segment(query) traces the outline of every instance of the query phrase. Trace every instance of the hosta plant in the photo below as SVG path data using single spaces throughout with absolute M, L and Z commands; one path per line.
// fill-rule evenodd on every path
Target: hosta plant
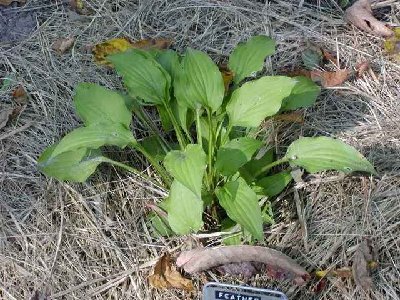
M 46 149 L 37 161 L 43 174 L 62 180 L 81 182 L 86 180 L 101 163 L 108 163 L 135 173 L 141 173 L 133 167 L 113 160 L 103 155 L 100 149 L 104 146 L 129 147 L 141 153 L 150 163 L 169 192 L 169 196 L 160 203 L 151 217 L 151 224 L 162 234 L 186 234 L 210 228 L 225 230 L 233 229 L 240 233 L 237 239 L 225 240 L 230 243 L 240 242 L 240 236 L 259 240 L 263 240 L 263 224 L 272 220 L 270 200 L 283 191 L 292 180 L 290 168 L 297 167 L 312 173 L 327 170 L 337 170 L 347 173 L 358 171 L 374 173 L 374 168 L 357 150 L 339 140 L 326 137 L 303 137 L 291 143 L 283 157 L 276 158 L 270 145 L 265 145 L 266 131 L 256 130 L 264 120 L 282 112 L 313 105 L 321 89 L 306 77 L 266 76 L 256 76 L 263 68 L 265 58 L 275 52 L 275 42 L 266 36 L 256 36 L 237 46 L 229 57 L 228 66 L 230 73 L 223 73 L 207 54 L 190 48 L 182 54 L 169 50 L 147 52 L 139 50 L 132 50 L 108 56 L 108 60 L 122 78 L 127 92 L 113 91 L 92 83 L 80 83 L 73 98 L 76 110 L 84 125 L 69 133 L 56 144 Z M 135 137 L 131 128 L 132 113 L 148 130 L 148 136 L 140 139 Z M 153 106 L 158 113 L 162 127 L 149 116 L 147 106 Z M 214 221 L 204 225 L 205 219 Z

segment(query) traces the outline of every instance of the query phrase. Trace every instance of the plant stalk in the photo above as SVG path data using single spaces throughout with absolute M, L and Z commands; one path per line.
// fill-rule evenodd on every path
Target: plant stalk
M 259 171 L 254 174 L 254 177 L 256 177 L 267 171 L 276 166 L 290 161 L 290 158 L 286 157 L 284 157 L 271 163 L 265 166 Z
M 161 166 L 158 161 L 153 158 L 140 144 L 136 143 L 130 143 L 129 146 L 142 153 L 149 162 L 154 168 L 158 174 L 159 175 L 161 176 L 164 182 L 167 186 L 168 187 L 171 185 L 172 181 L 170 176 L 163 166 Z
M 183 151 L 186 145 L 186 141 L 185 138 L 182 133 L 180 126 L 177 121 L 171 109 L 166 102 L 164 102 L 164 106 L 170 118 L 177 136 L 178 142 Z

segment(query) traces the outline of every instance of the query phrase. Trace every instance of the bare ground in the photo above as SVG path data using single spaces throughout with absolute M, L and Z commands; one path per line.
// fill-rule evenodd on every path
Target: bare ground
M 133 39 L 164 37 L 173 37 L 177 50 L 189 46 L 206 51 L 219 61 L 227 55 L 237 42 L 256 34 L 272 35 L 278 42 L 278 54 L 266 64 L 268 74 L 300 65 L 302 52 L 310 41 L 337 53 L 347 67 L 352 68 L 360 61 L 370 60 L 375 76 L 368 73 L 359 79 L 353 78 L 341 87 L 324 90 L 317 104 L 304 112 L 306 122 L 302 125 L 274 123 L 272 140 L 278 139 L 277 150 L 282 153 L 287 142 L 301 135 L 321 134 L 340 138 L 360 150 L 377 168 L 380 177 L 349 176 L 344 179 L 334 173 L 321 174 L 305 186 L 298 186 L 308 233 L 305 239 L 298 221 L 293 199 L 293 188 L 288 189 L 275 203 L 283 210 L 275 226 L 266 229 L 266 244 L 283 251 L 309 270 L 343 267 L 351 264 L 356 245 L 365 237 L 372 239 L 379 253 L 379 268 L 373 275 L 375 286 L 371 292 L 363 292 L 350 280 L 330 279 L 327 287 L 320 295 L 313 294 L 311 285 L 299 288 L 287 283 L 272 282 L 263 274 L 246 283 L 280 288 L 292 299 L 399 299 L 400 227 L 400 66 L 385 56 L 381 48 L 382 41 L 345 24 L 342 19 L 343 12 L 330 0 L 303 3 L 299 8 L 299 1 L 271 1 L 268 5 L 261 1 L 231 0 L 131 1 L 90 1 L 94 16 L 77 16 L 69 11 L 68 6 L 52 1 L 28 1 L 27 8 L 38 12 L 38 28 L 26 39 L 17 44 L 7 43 L 0 44 L 0 70 L 2 77 L 12 77 L 11 85 L 0 92 L 2 106 L 11 105 L 11 91 L 21 83 L 30 94 L 30 101 L 19 117 L 0 132 L 0 299 L 29 299 L 36 290 L 51 295 L 51 299 L 199 299 L 199 293 L 185 295 L 177 291 L 156 291 L 149 288 L 146 278 L 155 260 L 165 251 L 176 252 L 200 243 L 196 236 L 171 239 L 152 239 L 144 220 L 146 202 L 161 199 L 166 192 L 153 188 L 139 178 L 105 166 L 85 184 L 59 183 L 40 174 L 36 167 L 36 158 L 45 147 L 80 123 L 72 108 L 73 87 L 80 81 L 96 82 L 111 88 L 121 88 L 114 73 L 95 65 L 86 47 L 116 36 L 127 36 Z M 74 35 L 77 39 L 72 51 L 59 56 L 50 47 L 57 38 Z M 399 22 L 400 3 L 394 3 L 391 9 L 379 10 L 388 21 Z M 134 153 L 116 154 L 122 159 L 142 164 Z M 206 276 L 226 282 L 245 283 L 240 279 L 215 277 L 210 271 Z M 204 279 L 196 276 L 194 280 L 200 291 Z M 208 244 L 217 244 L 219 239 L 209 239 Z M 140 127 L 137 123 L 134 130 L 140 133 Z

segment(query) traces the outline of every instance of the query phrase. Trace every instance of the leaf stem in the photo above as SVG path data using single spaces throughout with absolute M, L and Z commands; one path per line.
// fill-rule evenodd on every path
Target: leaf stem
M 254 177 L 256 177 L 267 171 L 276 166 L 280 164 L 282 164 L 290 161 L 290 158 L 286 157 L 284 157 L 271 163 L 263 167 L 257 172 L 254 175 Z
M 103 162 L 109 163 L 115 166 L 119 167 L 128 171 L 136 175 L 145 179 L 150 182 L 154 185 L 161 188 L 165 188 L 151 178 L 141 172 L 135 168 L 120 162 L 116 161 L 113 160 L 106 157 L 102 157 L 101 160 Z
M 196 114 L 196 126 L 197 138 L 197 142 L 202 148 L 202 136 L 200 120 L 200 108 L 198 108 L 195 110 Z
M 186 145 L 186 141 L 185 138 L 182 133 L 180 126 L 177 121 L 168 103 L 164 102 L 164 105 L 173 125 L 179 144 L 182 150 L 184 149 Z
M 130 143 L 129 146 L 142 153 L 154 168 L 158 174 L 160 176 L 161 176 L 164 182 L 167 186 L 168 187 L 170 186 L 172 182 L 171 178 L 165 168 L 160 165 L 158 161 L 153 158 L 140 144 L 136 143 Z
M 214 139 L 212 119 L 212 115 L 211 111 L 207 108 L 208 125 L 209 129 L 208 154 L 208 172 L 210 187 L 210 189 L 213 189 L 213 183 L 214 185 L 213 176 L 214 176 L 213 171 L 213 164 L 212 160 L 214 153 L 215 139 Z

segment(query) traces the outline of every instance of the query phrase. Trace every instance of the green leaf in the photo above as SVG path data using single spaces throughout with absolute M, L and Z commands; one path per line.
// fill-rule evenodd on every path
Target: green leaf
M 305 168 L 308 172 L 313 173 L 325 170 L 335 170 L 342 171 L 346 173 L 350 173 L 354 171 L 362 171 L 374 174 L 376 174 L 375 170 L 365 157 L 354 148 L 346 144 L 339 140 L 327 137 L 303 137 L 293 142 L 287 150 L 285 157 L 289 159 L 292 166 L 299 166 Z
M 184 235 L 191 232 L 195 232 L 202 228 L 203 224 L 202 218 L 203 208 L 203 203 L 200 197 L 187 188 L 177 180 L 174 180 L 171 186 L 170 191 L 167 210 L 168 214 L 168 222 L 170 226 L 175 233 Z
M 164 51 L 160 52 L 156 58 L 157 62 L 168 72 L 171 77 L 172 81 L 175 78 L 177 69 L 179 69 L 180 65 L 179 56 L 174 50 L 169 49 Z
M 227 237 L 222 238 L 222 243 L 225 245 L 240 245 L 241 243 L 242 233 L 243 232 L 239 231 Z M 221 223 L 221 231 L 224 232 L 236 231 L 235 228 L 239 229 L 240 225 L 228 218 L 225 218 Z
M 174 92 L 179 104 L 196 110 L 202 106 L 209 108 L 214 112 L 218 110 L 222 103 L 225 91 L 223 80 L 222 76 L 217 66 L 208 55 L 200 51 L 188 49 L 185 54 L 181 62 L 181 66 L 178 71 L 174 82 Z
M 53 156 L 53 152 L 57 145 L 54 145 L 47 148 L 38 159 L 38 166 L 41 172 L 48 176 L 56 178 L 59 180 L 63 181 L 84 182 L 88 177 L 94 173 L 98 165 L 103 162 L 104 158 L 101 156 L 101 152 L 98 150 L 90 150 L 83 148 L 71 151 L 64 152 L 57 156 Z
M 190 144 L 186 146 L 185 151 L 180 151 L 176 150 L 170 151 L 166 156 L 164 160 L 164 164 L 168 172 L 178 181 L 198 196 L 202 195 L 201 194 L 202 180 L 206 167 L 206 155 L 200 145 L 194 144 Z
M 230 176 L 237 172 L 239 168 L 249 161 L 250 161 L 253 155 L 261 146 L 262 142 L 256 139 L 248 137 L 241 137 L 230 141 L 219 149 L 217 153 L 217 157 L 215 166 L 220 173 L 225 176 Z
M 158 161 L 161 161 L 165 158 L 166 154 L 159 140 L 156 136 L 152 135 L 141 140 L 140 143 L 149 155 Z
M 266 224 L 271 225 L 275 224 L 274 216 L 272 208 L 271 202 L 267 201 L 265 204 L 263 210 L 262 208 L 262 213 L 263 223 Z
M 173 130 L 173 125 L 168 113 L 164 105 L 157 105 L 156 107 L 160 118 L 162 127 L 164 131 L 168 132 L 172 130 Z
M 269 197 L 272 197 L 277 195 L 281 193 L 285 188 L 292 180 L 292 179 L 291 175 L 289 171 L 285 171 L 269 176 L 265 177 L 259 180 L 255 183 L 255 185 L 262 188 L 263 194 Z
M 250 76 L 262 70 L 264 63 L 265 58 L 275 53 L 275 42 L 271 38 L 264 36 L 256 36 L 251 38 L 245 43 L 239 43 L 230 56 L 228 65 L 230 70 L 234 71 L 234 82 L 237 84 L 245 78 Z
M 288 97 L 284 99 L 281 110 L 284 111 L 293 110 L 304 107 L 308 107 L 314 104 L 319 94 L 320 94 L 321 88 L 310 79 L 306 77 L 302 76 L 298 76 L 293 78 L 298 81 L 297 82 L 293 89 L 291 93 Z
M 274 161 L 274 151 L 275 150 L 271 149 L 267 151 L 259 158 L 257 158 L 258 155 L 254 158 L 241 167 L 239 171 L 240 171 L 241 176 L 249 183 L 253 181 L 262 171 L 264 167 L 270 164 Z M 262 148 L 260 152 L 263 150 Z
M 152 229 L 156 235 L 168 237 L 173 235 L 172 231 L 168 225 L 168 221 L 161 217 L 157 214 L 156 213 L 152 213 L 148 215 L 147 220 L 150 225 Z
M 225 209 L 229 218 L 237 222 L 250 232 L 256 239 L 263 240 L 263 234 L 261 210 L 255 193 L 246 183 L 243 178 L 239 177 L 237 180 L 226 183 L 223 187 L 216 190 L 216 195 L 219 200 L 220 205 Z
M 160 64 L 148 55 L 144 55 L 142 51 L 134 49 L 133 50 L 107 56 L 107 58 L 114 66 L 119 75 L 121 75 L 130 95 L 133 97 L 137 97 L 147 104 L 154 105 L 169 101 L 169 92 L 171 79 L 168 73 L 162 68 Z
M 98 123 L 120 123 L 124 125 L 128 128 L 131 122 L 132 114 L 126 105 L 124 96 L 118 93 L 93 83 L 80 83 L 77 88 L 75 93 L 74 100 L 75 107 L 78 114 L 85 124 L 86 126 Z
M 117 124 L 106 124 L 102 123 L 100 124 L 95 124 L 85 127 L 78 128 L 69 133 L 62 139 L 54 150 L 52 154 L 54 156 L 61 154 L 61 153 L 82 148 L 96 149 L 105 145 L 111 145 L 123 148 L 130 143 L 136 143 L 131 131 L 126 128 L 123 124 L 115 123 Z
M 229 118 L 230 126 L 258 127 L 264 119 L 277 113 L 281 107 L 282 101 L 285 98 L 290 95 L 292 89 L 296 83 L 296 81 L 288 77 L 282 76 L 266 76 L 256 80 L 245 83 L 239 88 L 234 91 L 230 100 L 226 108 Z

